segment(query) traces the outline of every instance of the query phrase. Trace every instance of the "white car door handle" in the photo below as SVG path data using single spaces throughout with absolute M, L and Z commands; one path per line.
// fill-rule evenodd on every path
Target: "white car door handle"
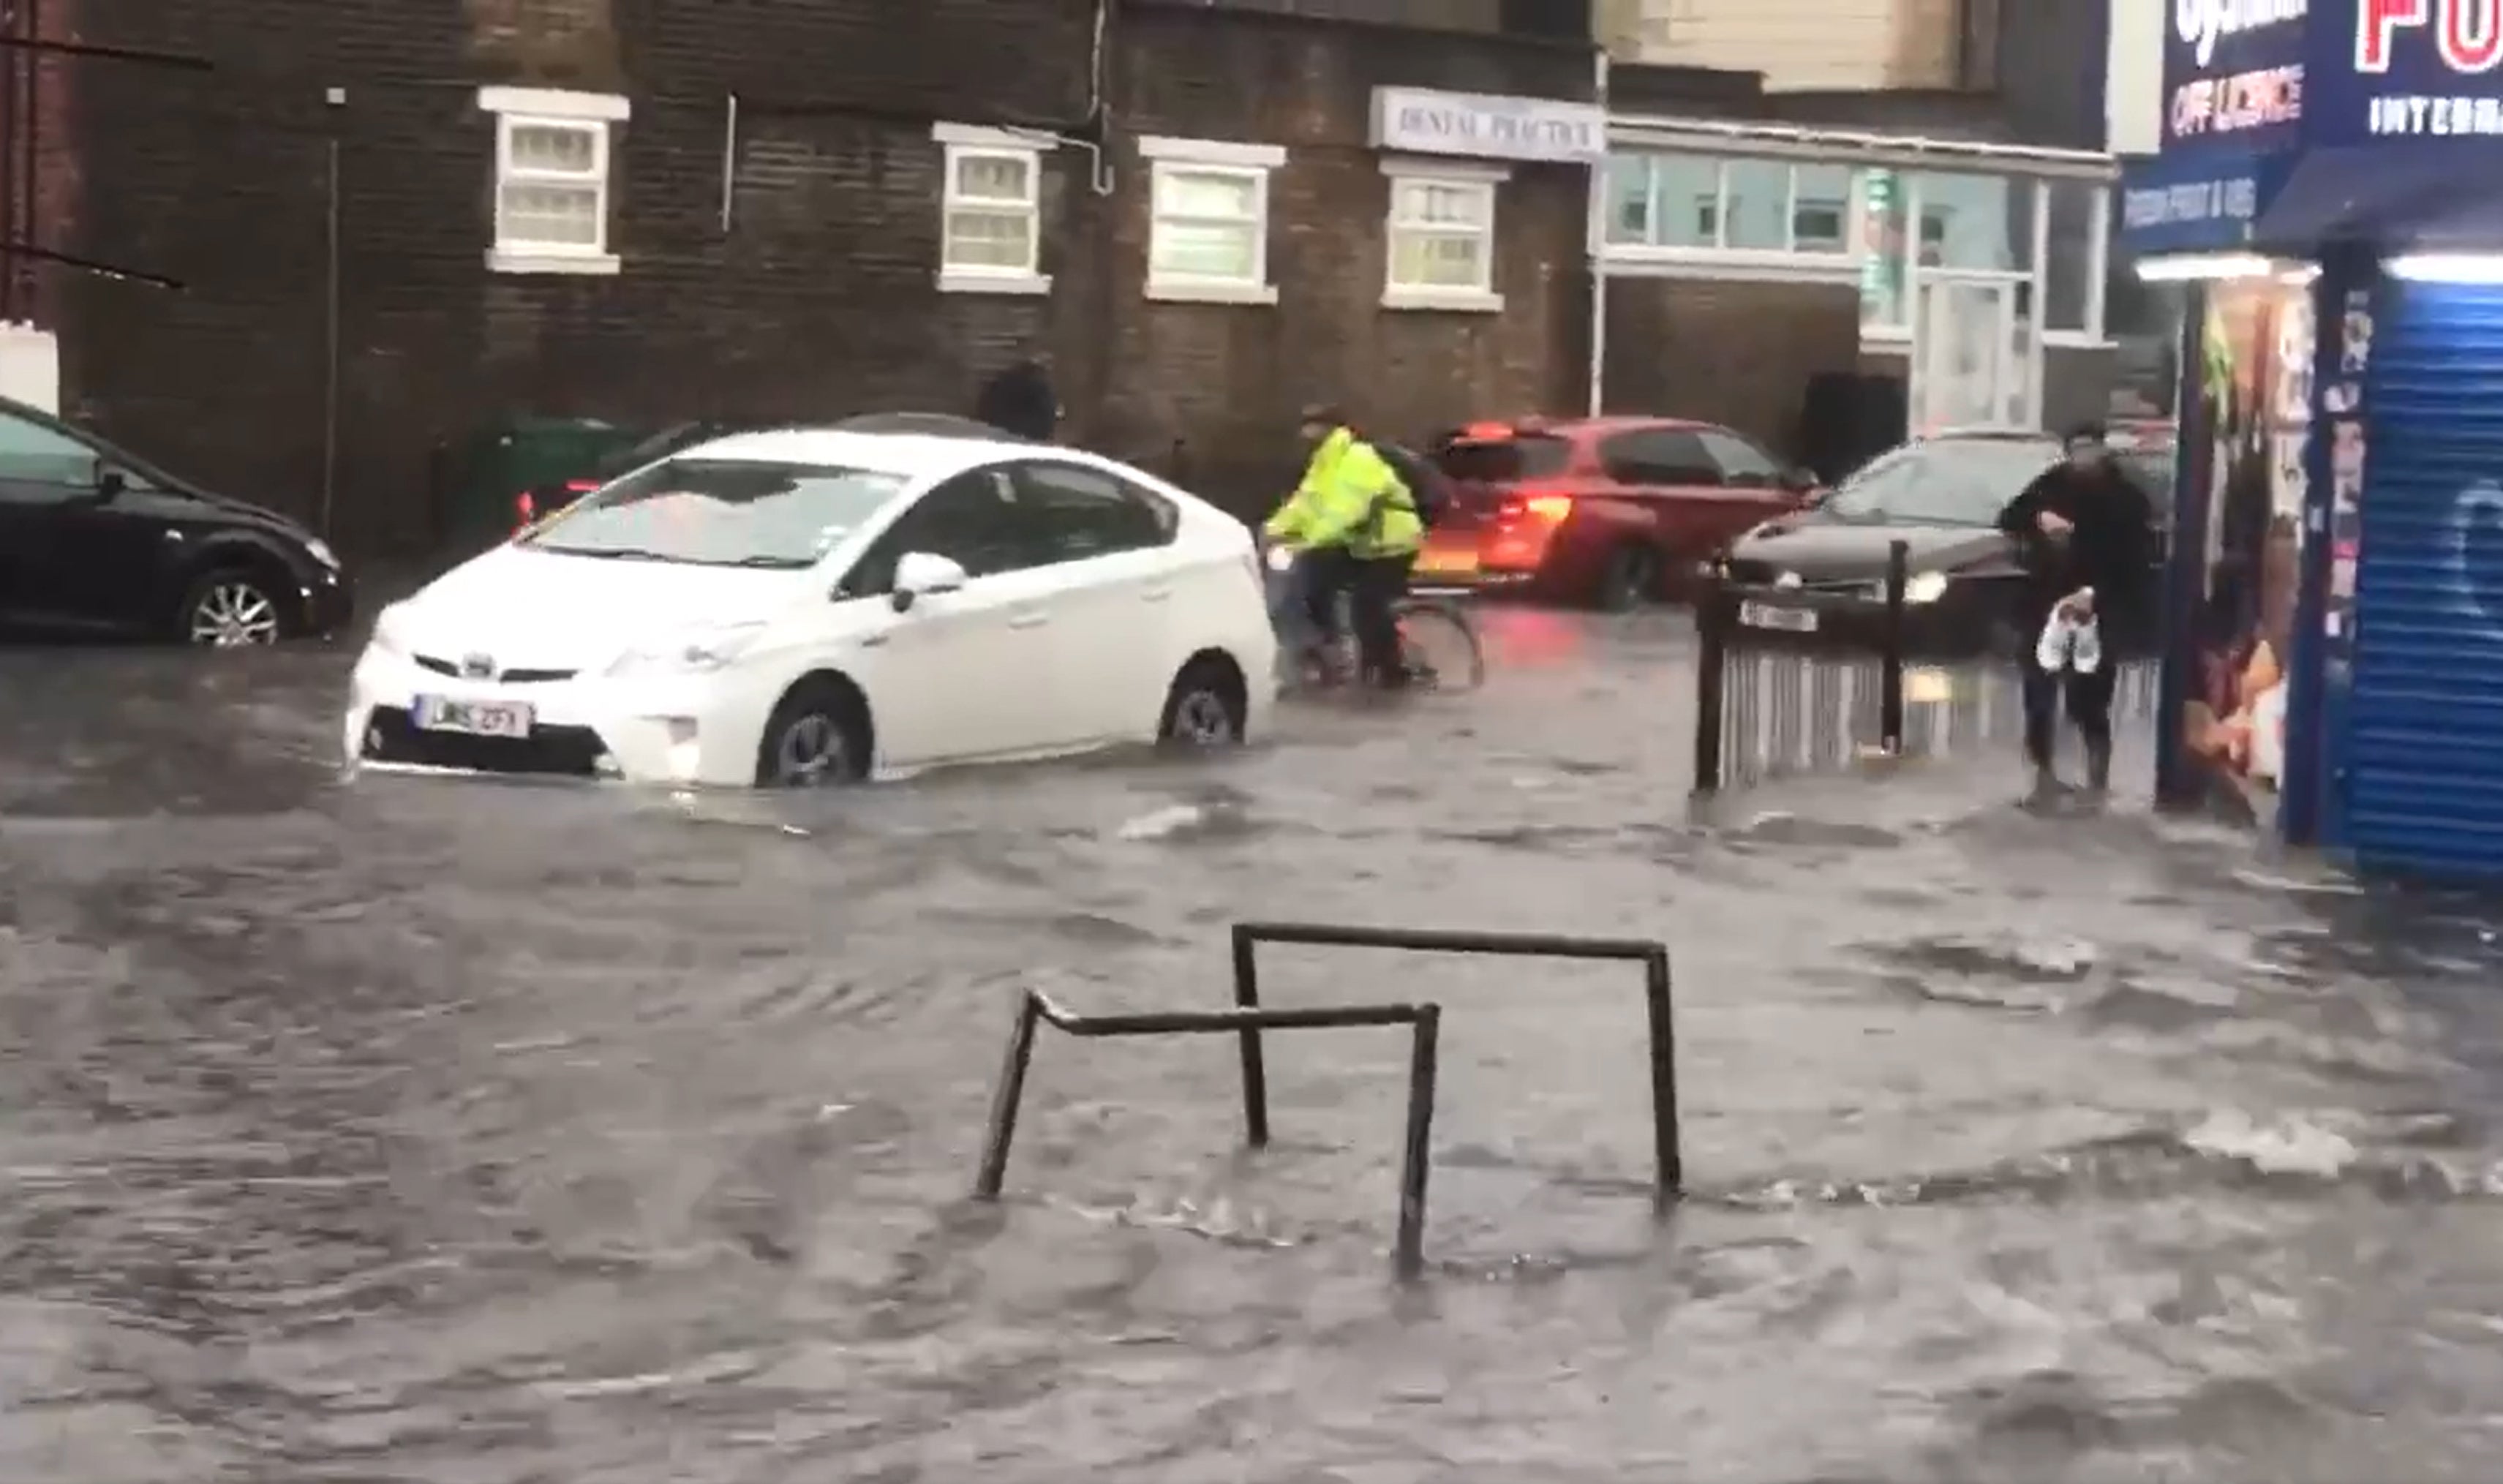
M 1145 589 L 1142 596 L 1147 603 L 1162 603 L 1170 600 L 1173 595 L 1173 589 L 1169 586 L 1159 585 Z
M 1013 615 L 1009 619 L 1009 626 L 1012 629 L 1030 629 L 1043 626 L 1048 622 L 1048 613 L 1041 611 L 1032 611 Z

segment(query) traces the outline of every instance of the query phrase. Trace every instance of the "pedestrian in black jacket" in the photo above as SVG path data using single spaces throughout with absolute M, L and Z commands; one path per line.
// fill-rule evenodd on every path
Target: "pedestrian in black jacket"
M 2110 707 L 2118 663 L 2109 641 L 2100 642 L 2098 662 L 2049 669 L 2037 642 L 2057 611 L 2118 638 L 2134 638 L 2148 606 L 2152 556 L 2150 501 L 2114 461 L 2103 426 L 2089 423 L 2067 434 L 2067 459 L 2040 475 L 2000 512 L 1998 527 L 2013 540 L 2026 576 L 2016 616 L 2024 667 L 2025 753 L 2040 794 L 2060 787 L 2053 763 L 2057 712 L 2064 690 L 2069 713 L 2086 744 L 2089 788 L 2099 793 L 2109 787 L 2111 747 Z
M 1062 411 L 1046 366 L 1036 358 L 1025 358 L 995 375 L 983 387 L 977 400 L 975 419 L 1029 441 L 1048 442 L 1053 439 Z

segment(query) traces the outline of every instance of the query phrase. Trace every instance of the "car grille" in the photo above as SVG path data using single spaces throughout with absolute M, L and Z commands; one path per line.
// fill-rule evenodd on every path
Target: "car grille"
M 573 678 L 579 672 L 571 669 L 524 669 L 500 671 L 492 678 L 501 683 L 529 684 L 558 682 Z M 462 677 L 462 671 L 457 663 L 437 657 L 420 654 L 413 657 L 418 666 L 432 673 L 453 677 Z
M 1824 579 L 1804 582 L 1786 590 L 1834 597 L 1847 597 L 1876 600 L 1885 597 L 1883 580 L 1854 579 Z M 1733 560 L 1728 563 L 1728 580 L 1738 585 L 1768 587 L 1777 586 L 1782 569 L 1770 563 Z
M 607 753 L 606 743 L 594 729 L 579 726 L 535 725 L 528 739 L 490 738 L 422 731 L 414 726 L 407 709 L 377 707 L 370 714 L 360 755 L 368 760 L 488 773 L 586 777 L 599 776 L 598 760 Z

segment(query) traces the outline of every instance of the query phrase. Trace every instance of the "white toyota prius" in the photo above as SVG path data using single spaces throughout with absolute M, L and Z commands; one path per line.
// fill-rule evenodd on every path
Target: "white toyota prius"
M 365 763 L 712 785 L 800 786 L 904 774 L 938 765 L 1037 758 L 1124 742 L 1234 743 L 1264 728 L 1275 698 L 1276 648 L 1254 544 L 1241 523 L 1181 490 L 1120 464 L 1075 450 L 953 436 L 795 430 L 734 435 L 686 450 L 626 475 L 384 611 L 355 671 L 343 733 L 349 757 Z

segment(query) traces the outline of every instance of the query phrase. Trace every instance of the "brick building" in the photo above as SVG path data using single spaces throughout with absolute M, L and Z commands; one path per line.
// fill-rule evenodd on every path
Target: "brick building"
M 207 7 L 185 0 L 42 0 L 46 34 L 205 58 L 207 72 L 83 59 L 52 71 L 39 157 L 51 193 L 24 233 L 48 250 L 162 276 L 173 288 L 50 264 L 26 268 L 19 298 L 62 336 L 64 411 L 203 481 L 317 518 L 352 550 L 415 549 L 439 535 L 431 477 L 441 448 L 512 415 L 595 416 L 642 427 L 696 417 L 822 419 L 891 407 L 965 409 L 981 378 L 1020 353 L 1049 352 L 1076 439 L 1117 452 L 1183 450 L 1201 486 L 1249 504 L 1277 489 L 1295 403 L 1335 395 L 1388 429 L 1420 429 L 1492 411 L 1578 408 L 1588 374 L 1587 164 L 1602 150 L 1587 19 L 1559 39 L 1556 6 L 1452 6 L 1472 30 L 1414 25 L 1389 1 L 1343 0 L 1320 17 L 1258 5 L 1086 0 L 478 0 L 418 7 L 315 0 Z

